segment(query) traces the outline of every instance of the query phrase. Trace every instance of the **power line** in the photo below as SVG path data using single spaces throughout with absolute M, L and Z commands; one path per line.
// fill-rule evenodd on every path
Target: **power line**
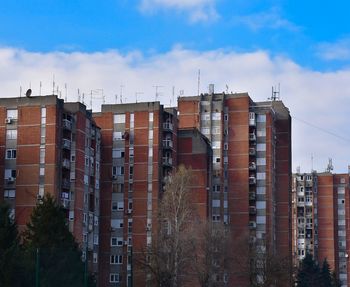
M 350 139 L 337 134 L 333 132 L 328 130 L 315 125 L 304 120 L 298 118 L 294 116 L 293 115 L 293 119 L 303 123 L 307 125 L 317 129 L 323 132 L 338 138 L 348 142 L 350 142 Z

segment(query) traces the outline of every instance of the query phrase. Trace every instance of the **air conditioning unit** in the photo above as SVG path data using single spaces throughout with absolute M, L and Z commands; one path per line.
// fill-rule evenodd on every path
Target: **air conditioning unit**
M 127 214 L 131 214 L 132 213 L 132 209 L 128 209 L 127 212 Z
M 8 183 L 13 183 L 15 180 L 15 178 L 13 177 L 8 177 L 7 180 Z
M 117 179 L 117 175 L 112 175 L 112 179 L 115 180 Z
M 11 124 L 12 120 L 11 118 L 6 118 L 5 121 L 6 124 Z
M 148 222 L 146 229 L 147 231 L 151 231 L 151 229 L 152 225 L 149 223 Z

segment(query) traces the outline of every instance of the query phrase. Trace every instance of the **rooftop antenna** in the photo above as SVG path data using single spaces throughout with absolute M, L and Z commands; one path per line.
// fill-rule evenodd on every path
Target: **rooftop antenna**
M 59 98 L 61 98 L 61 93 L 59 91 L 59 87 L 58 85 L 56 91 L 57 97 L 59 94 Z
M 228 95 L 229 91 L 229 87 L 226 83 L 226 92 Z
M 311 172 L 313 172 L 313 154 L 311 154 Z
M 39 89 L 39 96 L 41 96 L 42 88 L 42 83 L 40 80 Z
M 197 94 L 199 97 L 200 91 L 200 68 L 198 71 L 198 81 Z
M 296 171 L 299 175 L 300 173 L 300 166 L 297 166 Z
M 270 99 L 271 101 L 275 101 L 280 99 L 280 82 L 278 85 L 278 90 L 276 87 L 272 86 L 272 95 Z
M 123 89 L 124 85 L 120 85 L 120 101 L 121 105 L 122 103 L 123 99 L 122 101 L 123 95 Z
M 53 83 L 52 81 L 53 86 L 53 90 L 52 94 L 54 95 L 55 91 L 55 76 L 53 73 Z
M 67 103 L 67 85 L 65 82 L 65 100 Z
M 334 168 L 332 162 L 332 158 L 329 158 L 326 170 L 326 172 L 331 173 L 331 172 Z
M 82 101 L 81 100 L 80 93 L 80 89 L 78 87 L 78 102 Z
M 163 87 L 164 86 L 156 85 L 152 87 L 156 88 L 155 89 L 155 101 L 157 101 L 159 96 L 158 89 Z
M 82 102 L 85 106 L 84 99 L 85 101 L 85 95 L 86 94 L 82 93 Z
M 22 86 L 20 86 L 20 98 L 22 94 Z
M 172 105 L 172 103 L 175 103 L 175 86 L 173 86 L 172 89 L 172 98 L 170 100 L 170 108 Z
M 145 93 L 141 92 L 135 92 L 135 96 L 136 104 L 138 102 L 137 97 L 137 96 Z
M 119 103 L 118 102 L 118 95 L 116 93 L 115 98 L 115 104 Z

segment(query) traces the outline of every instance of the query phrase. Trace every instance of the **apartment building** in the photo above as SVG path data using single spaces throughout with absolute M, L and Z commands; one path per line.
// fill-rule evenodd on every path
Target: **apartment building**
M 83 257 L 88 258 L 89 268 L 97 276 L 99 233 L 99 208 L 100 194 L 99 190 L 100 170 L 100 131 L 93 121 L 91 114 L 82 103 L 66 103 L 54 96 L 39 96 L 41 97 L 0 98 L 0 171 L 4 176 L 0 183 L 3 199 L 11 205 L 13 215 L 18 223 L 19 229 L 23 230 L 30 217 L 32 210 L 45 194 L 50 194 L 58 200 L 66 210 L 67 221 L 70 229 L 83 251 Z
M 281 101 L 253 102 L 247 93 L 236 94 L 214 93 L 213 87 L 209 94 L 192 97 L 182 97 L 178 98 L 179 122 L 179 128 L 197 128 L 209 141 L 213 151 L 213 173 L 210 202 L 210 217 L 213 222 L 224 222 L 230 229 L 234 242 L 254 243 L 257 249 L 263 252 L 269 251 L 287 257 L 291 260 L 291 225 L 289 213 L 289 206 L 291 190 L 291 119 L 288 110 Z M 222 280 L 228 281 L 228 286 L 249 286 L 249 276 L 237 274 L 241 264 L 239 262 L 230 269 Z M 242 245 L 231 248 L 233 256 Z
M 350 268 L 348 263 L 350 251 L 349 232 L 349 216 L 350 212 L 349 195 L 349 174 L 333 174 L 330 172 L 319 173 L 315 172 L 309 173 L 299 173 L 293 174 L 292 206 L 293 210 L 292 214 L 293 226 L 293 262 L 296 267 L 308 252 L 321 264 L 325 258 L 326 258 L 332 269 L 336 272 L 342 287 L 350 286 L 349 277 Z
M 101 201 L 100 258 L 100 286 L 145 286 L 151 274 L 146 274 L 137 263 L 145 256 L 146 248 L 151 245 L 157 230 L 157 217 L 158 205 L 165 181 L 177 164 L 177 115 L 175 109 L 166 109 L 157 102 L 111 105 L 103 105 L 100 113 L 93 114 L 97 124 L 101 127 L 102 141 L 102 170 L 101 187 L 103 194 Z

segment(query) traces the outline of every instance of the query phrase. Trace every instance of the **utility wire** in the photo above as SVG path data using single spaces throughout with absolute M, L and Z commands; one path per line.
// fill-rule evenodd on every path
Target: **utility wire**
M 317 129 L 323 132 L 338 138 L 345 141 L 350 142 L 350 139 L 337 134 L 333 132 L 320 127 L 306 121 L 295 117 L 294 115 L 292 118 L 307 125 Z

